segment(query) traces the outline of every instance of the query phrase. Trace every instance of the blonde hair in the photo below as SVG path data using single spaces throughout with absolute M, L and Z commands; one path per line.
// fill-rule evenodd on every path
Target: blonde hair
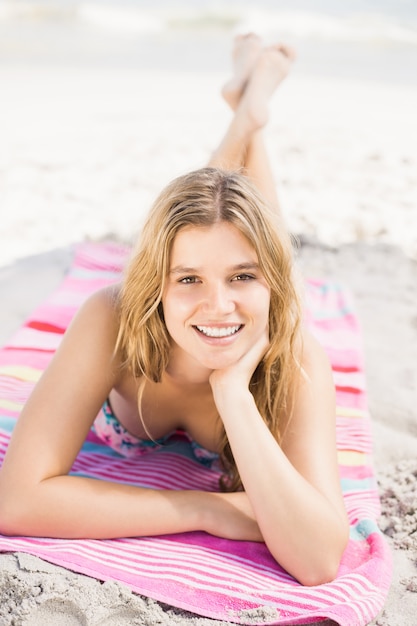
M 256 251 L 260 268 L 270 288 L 270 304 L 269 319 L 270 347 L 251 378 L 250 388 L 261 415 L 276 438 L 280 439 L 283 416 L 289 413 L 295 372 L 298 368 L 295 355 L 301 315 L 299 300 L 293 277 L 293 259 L 291 239 L 277 210 L 268 206 L 252 183 L 243 174 L 211 168 L 204 168 L 177 178 L 164 189 L 154 203 L 144 227 L 138 246 L 127 268 L 120 294 L 120 325 L 117 348 L 121 349 L 124 361 L 134 376 L 160 382 L 168 363 L 170 351 L 170 338 L 164 322 L 162 299 L 169 270 L 171 249 L 177 233 L 186 226 L 207 227 L 222 221 L 233 224 L 247 239 Z M 224 431 L 220 456 L 225 472 L 221 480 L 222 489 L 235 490 L 242 485 L 226 435 Z

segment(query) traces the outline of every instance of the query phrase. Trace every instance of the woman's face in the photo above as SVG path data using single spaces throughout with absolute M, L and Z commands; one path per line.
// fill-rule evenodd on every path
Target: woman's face
M 185 227 L 177 234 L 173 244 L 168 278 L 162 301 L 166 326 L 171 337 L 172 351 L 168 370 L 182 375 L 188 379 L 198 380 L 208 376 L 211 370 L 229 366 L 242 357 L 264 332 L 268 324 L 270 297 L 270 290 L 258 265 L 257 254 L 252 246 L 236 227 L 226 222 L 221 222 L 209 227 Z

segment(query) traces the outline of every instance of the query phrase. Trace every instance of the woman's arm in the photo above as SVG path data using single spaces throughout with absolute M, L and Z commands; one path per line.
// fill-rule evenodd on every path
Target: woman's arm
M 244 358 L 245 363 L 240 363 L 226 371 L 217 371 L 212 374 L 211 381 L 216 404 L 223 421 L 244 487 L 264 539 L 272 555 L 284 568 L 305 585 L 321 584 L 335 577 L 348 536 L 348 524 L 341 493 L 336 454 L 334 386 L 328 361 L 322 349 L 312 337 L 305 333 L 302 364 L 307 376 L 301 376 L 296 387 L 296 398 L 292 416 L 286 428 L 281 446 L 277 442 L 260 415 L 248 387 L 250 376 L 266 347 L 266 338 L 262 338 Z
M 229 538 L 261 540 L 259 530 L 251 512 L 238 494 L 231 494 L 230 499 L 219 499 L 216 494 L 193 491 L 161 491 L 67 475 L 103 402 L 117 382 L 120 372 L 118 359 L 113 355 L 118 326 L 113 290 L 106 289 L 96 293 L 84 305 L 74 319 L 50 365 L 35 388 L 17 422 L 0 474 L 0 532 L 4 534 L 74 538 L 102 538 L 162 534 L 195 530 L 210 530 L 211 509 L 217 511 L 219 522 L 217 533 Z
M 103 290 L 90 298 L 75 317 L 50 365 L 38 383 L 17 422 L 0 475 L 0 531 L 7 534 L 21 534 L 62 537 L 106 537 L 176 531 L 195 527 L 195 514 L 187 504 L 184 494 L 174 494 L 168 498 L 165 494 L 97 480 L 68 476 L 71 467 L 103 402 L 118 379 L 120 368 L 113 354 L 117 333 L 117 318 L 112 290 Z

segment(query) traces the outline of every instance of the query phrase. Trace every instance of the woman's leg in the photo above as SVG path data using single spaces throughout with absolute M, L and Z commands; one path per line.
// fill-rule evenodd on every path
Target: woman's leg
M 292 50 L 283 46 L 271 46 L 264 49 L 258 36 L 250 34 L 236 38 L 234 53 L 234 74 L 223 90 L 223 96 L 234 111 L 234 116 L 219 146 L 212 156 L 209 165 L 226 169 L 243 169 L 246 175 L 251 178 L 269 201 L 278 206 L 276 188 L 269 160 L 261 132 L 268 120 L 268 107 L 269 99 L 288 72 L 294 56 Z

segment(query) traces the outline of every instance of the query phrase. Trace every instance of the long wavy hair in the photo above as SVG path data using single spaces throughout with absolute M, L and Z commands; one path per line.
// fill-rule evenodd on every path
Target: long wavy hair
M 297 354 L 301 309 L 293 272 L 293 252 L 291 239 L 276 208 L 270 207 L 247 177 L 239 173 L 210 168 L 204 168 L 176 178 L 164 189 L 153 204 L 136 249 L 126 269 L 119 297 L 120 324 L 117 345 L 121 352 L 124 363 L 135 377 L 160 383 L 170 357 L 170 337 L 164 322 L 162 299 L 169 271 L 172 246 L 177 233 L 186 226 L 207 227 L 222 221 L 232 224 L 246 237 L 256 251 L 260 268 L 270 288 L 269 332 L 270 346 L 252 376 L 250 387 L 260 414 L 278 441 L 282 434 L 282 424 L 291 409 L 291 395 L 296 372 L 299 368 Z M 222 489 L 232 491 L 241 488 L 241 481 L 224 428 L 220 456 L 224 470 L 220 483 Z M 143 390 L 139 385 L 139 410 Z

